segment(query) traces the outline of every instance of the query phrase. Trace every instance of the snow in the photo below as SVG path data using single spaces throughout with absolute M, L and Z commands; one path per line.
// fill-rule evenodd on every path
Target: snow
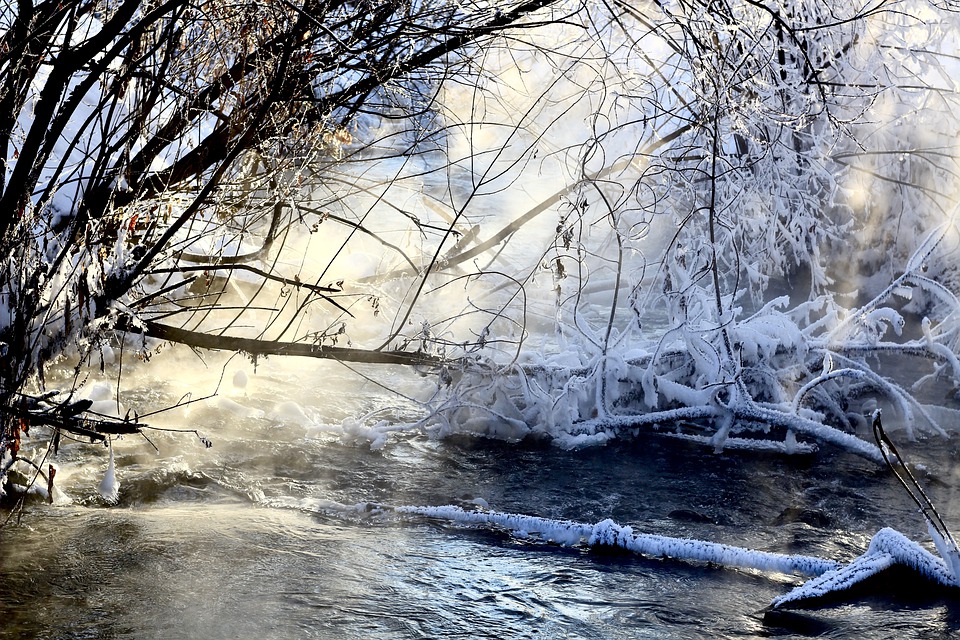
M 365 443 L 369 444 L 370 449 L 375 451 L 382 450 L 386 445 L 391 427 L 386 421 L 380 421 L 371 426 L 366 425 L 363 419 L 346 418 L 341 422 L 342 435 L 342 439 L 345 443 L 350 444 Z
M 599 431 L 595 433 L 585 433 L 575 434 L 559 433 L 555 436 L 554 443 L 562 449 L 567 450 L 572 450 L 603 445 L 615 437 L 613 434 L 605 431 Z
M 947 566 L 944 562 L 898 532 L 889 528 L 883 528 L 872 538 L 868 551 L 847 565 L 827 572 L 773 601 L 772 606 L 777 607 L 809 599 L 821 597 L 831 593 L 844 590 L 896 564 L 905 566 L 936 583 L 948 587 L 958 586 Z
M 647 557 L 703 562 L 734 568 L 745 568 L 778 573 L 816 576 L 838 569 L 837 562 L 804 555 L 790 555 L 760 551 L 700 540 L 662 536 L 635 532 L 630 526 L 621 526 L 609 518 L 592 525 L 563 520 L 557 520 L 525 515 L 492 511 L 468 511 L 457 506 L 398 506 L 391 509 L 398 513 L 416 515 L 464 524 L 502 527 L 517 533 L 523 537 L 534 537 L 568 546 L 585 542 L 589 546 L 616 546 Z

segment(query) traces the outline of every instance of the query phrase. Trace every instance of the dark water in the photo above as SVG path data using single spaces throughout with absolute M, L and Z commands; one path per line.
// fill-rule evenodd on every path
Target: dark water
M 259 440 L 248 435 L 216 444 L 217 458 L 148 458 L 138 447 L 116 448 L 122 485 L 120 505 L 107 508 L 78 488 L 70 506 L 30 505 L 17 525 L 0 532 L 0 616 L 3 637 L 42 638 L 693 638 L 822 637 L 845 638 L 946 638 L 960 632 L 960 604 L 945 600 L 882 594 L 764 621 L 763 608 L 801 579 L 525 541 L 502 531 L 330 508 L 330 501 L 349 504 L 368 501 L 401 505 L 449 504 L 482 496 L 494 509 L 592 523 L 608 517 L 642 532 L 693 537 L 760 549 L 849 560 L 864 551 L 872 534 L 882 526 L 893 526 L 914 539 L 925 539 L 924 525 L 888 475 L 867 462 L 838 451 L 807 460 L 712 452 L 651 436 L 604 447 L 570 452 L 537 443 L 512 444 L 469 439 L 437 442 L 415 435 L 402 436 L 381 452 L 277 429 Z M 932 471 L 924 482 L 951 525 L 960 524 L 957 478 L 950 470 L 960 441 L 931 439 L 904 447 Z
M 338 420 L 397 401 L 380 387 L 346 376 L 337 365 L 309 363 L 296 370 L 286 361 L 272 369 L 262 364 L 243 391 L 220 385 L 224 398 L 148 419 L 155 426 L 199 428 L 215 445 L 207 450 L 193 434 L 149 431 L 152 444 L 135 437 L 113 444 L 121 487 L 119 505 L 107 507 L 96 491 L 108 460 L 104 447 L 82 444 L 65 445 L 57 456 L 59 504 L 30 503 L 0 531 L 0 636 L 7 638 L 710 638 L 817 637 L 840 638 L 948 638 L 960 634 L 960 604 L 940 597 L 896 589 L 858 596 L 823 608 L 764 618 L 766 605 L 801 582 L 801 578 L 534 542 L 494 528 L 472 527 L 341 506 L 362 504 L 423 505 L 461 504 L 480 497 L 494 510 L 591 523 L 609 518 L 638 532 L 696 538 L 767 551 L 808 554 L 847 562 L 865 551 L 875 531 L 887 525 L 920 542 L 929 539 L 915 508 L 887 471 L 839 450 L 823 449 L 815 458 L 721 452 L 649 434 L 577 451 L 565 451 L 539 441 L 512 443 L 463 437 L 435 441 L 420 433 L 396 434 L 379 452 L 300 424 L 288 402 L 297 401 L 313 423 Z M 190 391 L 197 397 L 212 390 L 206 379 L 230 378 L 237 361 L 199 366 L 190 353 L 161 367 L 126 368 L 121 399 L 126 407 L 162 407 Z M 931 437 L 911 443 L 891 431 L 954 531 L 960 530 L 960 437 Z M 34 433 L 24 448 L 38 459 L 46 441 Z M 406 394 L 419 383 L 395 376 L 389 386 Z

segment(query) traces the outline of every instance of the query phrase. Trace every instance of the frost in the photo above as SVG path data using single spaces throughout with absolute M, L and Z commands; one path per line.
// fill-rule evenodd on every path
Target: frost
M 809 455 L 830 446 L 879 463 L 880 450 L 855 434 L 867 410 L 888 405 L 908 436 L 945 435 L 957 412 L 919 403 L 912 381 L 890 379 L 875 363 L 888 357 L 926 359 L 932 366 L 918 384 L 960 377 L 960 302 L 953 158 L 939 150 L 955 143 L 950 92 L 938 89 L 950 72 L 956 17 L 928 7 L 857 16 L 865 8 L 787 2 L 777 24 L 762 4 L 736 1 L 722 9 L 671 1 L 640 39 L 567 37 L 570 25 L 546 23 L 505 52 L 484 49 L 482 72 L 468 80 L 478 91 L 459 92 L 460 82 L 439 82 L 428 103 L 442 115 L 442 136 L 401 117 L 408 89 L 398 80 L 388 83 L 398 125 L 423 141 L 443 139 L 441 166 L 412 147 L 385 159 L 378 148 L 401 149 L 389 135 L 366 147 L 331 121 L 383 104 L 377 77 L 339 59 L 341 30 L 358 51 L 397 44 L 376 28 L 357 42 L 344 13 L 333 31 L 287 40 L 285 3 L 219 7 L 214 27 L 195 6 L 150 20 L 182 19 L 181 50 L 157 65 L 166 45 L 127 55 L 146 23 L 131 22 L 98 54 L 67 65 L 61 57 L 106 28 L 90 15 L 52 23 L 26 67 L 13 56 L 5 62 L 14 120 L 7 147 L 25 155 L 5 158 L 5 185 L 23 185 L 3 199 L 23 208 L 3 213 L 11 228 L 0 270 L 0 348 L 9 410 L 26 389 L 45 390 L 44 368 L 68 357 L 72 366 L 99 352 L 103 365 L 121 365 L 130 335 L 162 321 L 216 339 L 254 340 L 263 349 L 288 340 L 319 352 L 333 345 L 376 360 L 394 349 L 443 361 L 415 368 L 425 388 L 395 390 L 405 406 L 388 418 L 373 413 L 322 425 L 316 409 L 282 397 L 248 407 L 246 372 L 234 373 L 232 394 L 190 406 L 222 420 L 262 420 L 380 450 L 395 432 L 551 442 L 562 450 L 601 445 L 643 433 L 702 445 L 718 453 L 731 449 Z M 645 535 L 608 520 L 592 525 L 462 509 L 444 514 L 568 544 L 613 545 L 652 556 L 810 573 L 831 565 L 706 542 Z M 312 100 L 279 100 L 288 113 L 250 123 L 287 84 L 266 92 L 255 62 L 241 83 L 221 74 L 265 38 L 287 52 L 297 90 L 357 99 L 297 113 Z M 929 559 L 881 531 L 866 557 L 810 586 L 833 591 L 896 562 L 933 572 Z M 490 12 L 450 5 L 454 21 L 402 32 L 411 65 L 451 24 L 479 34 Z M 119 388 L 100 381 L 86 388 L 91 411 L 125 417 Z M 931 531 L 951 581 L 960 580 L 960 555 L 949 539 Z M 237 163 L 206 167 L 212 150 L 202 142 L 245 131 L 222 147 Z M 101 493 L 109 503 L 119 499 L 112 443 Z M 15 461 L 9 424 L 0 438 L 4 473 Z M 148 361 L 162 345 L 143 338 L 134 351 Z M 622 22 L 593 12 L 589 24 L 621 28 Z M 404 18 L 385 25 L 417 25 L 416 2 Z M 27 139 L 43 140 L 42 152 L 26 158 Z M 928 43 L 931 50 L 917 57 L 906 43 Z M 301 139 L 293 133 L 301 124 L 319 128 Z M 607 3 L 587 3 L 584 11 L 606 11 Z M 810 85 L 826 69 L 830 83 Z M 40 118 L 48 104 L 56 118 Z
M 549 437 L 560 449 L 600 445 L 645 429 L 699 442 L 708 442 L 721 452 L 725 447 L 792 453 L 812 453 L 819 444 L 838 447 L 880 463 L 878 448 L 854 434 L 865 415 L 848 410 L 850 398 L 890 402 L 909 438 L 918 433 L 947 434 L 942 425 L 948 412 L 919 404 L 910 390 L 877 373 L 869 357 L 876 356 L 925 357 L 960 378 L 960 360 L 953 353 L 960 341 L 960 305 L 954 297 L 935 310 L 937 320 L 909 318 L 890 304 L 905 284 L 922 276 L 906 270 L 873 298 L 858 307 L 843 308 L 832 295 L 822 295 L 789 309 L 787 297 L 773 299 L 751 315 L 734 306 L 720 315 L 708 290 L 677 307 L 673 325 L 647 351 L 630 341 L 630 333 L 610 330 L 617 349 L 594 350 L 600 335 L 579 321 L 576 328 L 583 339 L 570 343 L 563 358 L 544 357 L 538 363 L 528 352 L 525 364 L 499 368 L 483 361 L 466 368 L 455 384 L 441 386 L 427 405 L 426 422 L 407 425 L 440 437 L 460 433 L 515 440 L 529 435 Z M 907 266 L 920 270 L 939 243 L 923 242 Z M 675 273 L 680 287 L 690 274 Z M 691 305 L 697 304 L 697 322 L 691 321 Z
M 945 587 L 956 587 L 957 583 L 946 564 L 895 530 L 888 528 L 883 528 L 872 538 L 868 551 L 847 565 L 827 572 L 773 601 L 772 606 L 779 607 L 789 604 L 795 604 L 804 600 L 818 598 L 848 589 L 859 582 L 871 577 L 896 564 L 910 568 L 926 578 Z
M 797 605 L 803 601 L 839 593 L 895 565 L 901 565 L 946 588 L 954 588 L 958 585 L 946 564 L 894 529 L 882 528 L 872 539 L 866 552 L 845 566 L 832 560 L 803 555 L 773 553 L 701 540 L 671 537 L 635 532 L 632 527 L 621 525 L 608 518 L 592 525 L 578 522 L 487 510 L 484 501 L 482 510 L 466 510 L 458 506 L 378 506 L 379 510 L 419 516 L 474 526 L 490 526 L 509 530 L 519 537 L 557 543 L 568 546 L 575 545 L 617 547 L 646 557 L 691 562 L 700 562 L 723 567 L 808 576 L 813 578 L 774 601 L 771 606 Z
M 708 563 L 731 568 L 747 568 L 762 571 L 817 576 L 839 568 L 836 562 L 808 556 L 771 553 L 700 540 L 636 533 L 628 526 L 622 526 L 609 519 L 590 525 L 569 521 L 493 511 L 468 511 L 456 506 L 449 505 L 435 507 L 413 506 L 399 506 L 390 508 L 397 513 L 422 516 L 470 525 L 496 526 L 515 532 L 522 532 L 523 537 L 534 537 L 568 546 L 583 543 L 589 546 L 615 546 L 647 557 Z
M 762 452 L 770 452 L 788 455 L 808 455 L 815 454 L 820 448 L 814 443 L 799 443 L 788 434 L 784 441 L 778 441 L 766 439 L 753 439 L 729 437 L 724 440 L 723 449 Z M 662 436 L 700 444 L 711 447 L 715 446 L 712 438 L 692 434 L 664 432 Z
M 361 443 L 368 444 L 371 450 L 380 450 L 386 445 L 390 429 L 388 423 L 382 421 L 370 426 L 366 425 L 362 420 L 356 420 L 351 418 L 343 419 L 341 427 L 342 431 L 342 438 L 345 443 L 352 444 L 356 444 Z

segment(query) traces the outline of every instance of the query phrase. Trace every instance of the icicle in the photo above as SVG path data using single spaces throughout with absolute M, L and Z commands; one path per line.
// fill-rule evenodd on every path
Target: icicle
M 245 371 L 241 370 L 236 371 L 233 377 L 233 388 L 239 393 L 246 395 L 246 389 L 248 382 L 248 377 Z
M 734 412 L 727 410 L 725 411 L 723 406 L 718 402 L 715 401 L 715 404 L 722 413 L 717 431 L 711 439 L 711 443 L 714 447 L 714 452 L 718 454 L 721 453 L 730 433 L 734 423 Z
M 106 473 L 98 488 L 99 493 L 106 503 L 113 505 L 117 504 L 119 500 L 119 483 L 116 477 L 114 455 L 112 445 L 112 439 L 108 439 L 109 456 L 109 460 Z
M 928 530 L 939 553 L 955 585 L 960 586 L 960 552 L 948 531 L 946 536 L 942 535 L 932 521 L 927 519 Z
M 797 450 L 798 446 L 798 442 L 795 435 L 794 430 L 788 429 L 784 441 L 785 450 L 788 455 L 793 455 Z

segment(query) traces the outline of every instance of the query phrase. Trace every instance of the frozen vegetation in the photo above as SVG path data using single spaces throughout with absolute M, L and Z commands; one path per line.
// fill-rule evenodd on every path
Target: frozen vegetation
M 223 371 L 190 396 L 164 402 L 321 435 L 381 451 L 398 435 L 549 440 L 563 452 L 648 433 L 703 445 L 704 464 L 726 449 L 810 456 L 829 446 L 883 465 L 885 453 L 867 434 L 878 407 L 898 438 L 951 437 L 958 413 L 937 405 L 960 384 L 960 316 L 956 174 L 958 14 L 934 1 L 828 4 L 812 0 L 585 4 L 572 2 L 454 3 L 284 3 L 76 2 L 0 7 L 0 250 L 0 378 L 2 490 L 14 505 L 30 491 L 53 500 L 55 470 L 42 464 L 71 438 L 108 443 L 102 501 L 123 504 L 111 440 L 169 427 L 201 436 L 194 424 L 166 424 L 149 398 L 127 403 L 123 368 L 160 358 L 168 343 L 243 354 L 250 369 Z M 943 585 L 955 587 L 960 561 L 948 531 L 930 528 L 944 561 L 886 528 L 852 564 L 639 533 L 608 520 L 592 525 L 452 507 L 396 507 L 397 512 L 495 527 L 564 544 L 617 546 L 646 555 L 818 577 L 774 602 L 777 607 L 839 590 L 898 563 Z M 270 408 L 244 402 L 259 359 L 282 355 L 339 360 L 375 382 L 386 367 L 412 366 L 422 383 L 395 390 L 396 405 L 342 418 L 282 397 Z M 919 378 L 890 375 L 890 362 L 918 361 Z

